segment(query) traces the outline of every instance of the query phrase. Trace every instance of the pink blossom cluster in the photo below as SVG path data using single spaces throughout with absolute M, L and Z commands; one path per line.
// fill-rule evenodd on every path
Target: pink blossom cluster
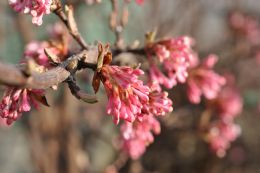
M 149 101 L 149 87 L 144 85 L 142 81 L 137 78 L 144 72 L 139 69 L 133 69 L 129 67 L 125 66 L 120 67 L 114 66 L 104 65 L 101 72 L 102 74 L 103 82 L 108 98 L 107 113 L 113 115 L 113 119 L 116 124 L 118 124 L 120 119 L 123 119 L 132 122 L 138 117 L 141 116 L 141 112 L 143 105 Z
M 231 86 L 227 85 L 226 86 L 222 88 L 221 93 L 220 91 L 216 99 L 214 99 L 212 103 L 211 103 L 213 107 L 222 120 L 227 121 L 231 121 L 242 112 L 243 103 L 242 99 L 238 90 L 235 86 Z
M 138 5 L 142 5 L 144 2 L 144 0 L 135 0 Z
M 31 110 L 31 104 L 37 106 L 37 98 L 40 98 L 44 96 L 44 91 L 42 90 L 26 89 L 22 89 L 14 87 L 8 87 L 5 92 L 4 96 L 0 105 L 1 111 L 0 109 L 0 113 L 1 117 L 5 119 L 6 124 L 10 125 L 13 121 L 17 120 L 22 114 L 23 112 L 27 112 Z M 35 70 L 39 72 L 43 72 L 45 67 L 49 67 L 49 61 L 47 57 L 44 52 L 44 46 L 45 48 L 47 43 L 34 42 L 30 42 L 27 46 L 25 50 L 25 57 L 20 61 L 23 62 L 29 60 L 27 59 L 32 59 L 34 60 L 36 65 L 38 65 Z
M 43 65 L 42 66 L 46 67 L 50 66 L 48 57 L 47 56 L 44 52 L 44 48 L 48 48 L 49 47 L 49 43 L 47 42 L 43 42 L 33 41 L 26 45 L 24 53 L 24 59 L 21 61 L 25 60 L 32 59 L 39 65 Z
M 255 55 L 255 58 L 257 65 L 260 65 L 260 50 L 258 50 Z
M 260 39 L 260 25 L 258 20 L 252 16 L 248 15 L 242 13 L 237 11 L 238 12 L 235 12 L 231 13 L 230 18 L 230 22 L 231 28 L 235 30 L 242 38 L 246 39 L 250 46 L 251 50 L 255 55 L 254 54 L 255 58 L 257 64 L 260 64 L 260 53 L 259 49 Z
M 91 5 L 95 3 L 100 3 L 102 1 L 100 0 L 85 0 L 88 5 Z
M 37 101 L 47 105 L 44 95 L 44 90 L 26 89 L 22 89 L 14 87 L 8 87 L 1 102 L 0 106 L 1 110 L 0 111 L 0 115 L 4 120 L 7 124 L 10 124 L 14 121 L 21 116 L 22 112 L 26 112 L 30 111 L 31 107 L 30 105 L 32 104 L 36 107 L 37 105 Z M 67 49 L 63 42 L 59 39 L 58 35 L 61 33 L 61 29 L 56 24 L 51 33 L 58 37 L 55 38 L 58 39 L 51 42 L 43 41 L 44 42 L 33 41 L 25 47 L 24 56 L 21 61 L 21 63 L 25 62 L 29 60 L 33 60 L 35 64 L 35 68 L 34 70 L 40 73 L 52 67 L 47 56 L 44 51 L 45 48 L 49 48 L 47 49 L 54 54 L 63 58 L 67 53 Z
M 186 82 L 188 75 L 188 68 L 193 60 L 196 56 L 192 49 L 193 43 L 193 39 L 183 36 L 185 37 L 173 38 L 159 41 L 147 46 L 147 51 L 150 64 L 149 74 L 150 80 L 151 85 L 159 90 L 160 90 L 160 85 L 163 85 L 168 88 L 172 88 L 174 86 L 179 82 L 182 83 Z M 156 61 L 157 60 L 152 58 L 152 55 L 156 55 L 157 58 L 159 62 L 158 64 Z M 161 70 L 159 66 L 155 64 L 162 66 L 162 70 Z M 164 70 L 166 74 L 163 73 Z
M 168 97 L 168 92 L 161 92 L 149 87 L 144 85 L 142 81 L 137 78 L 145 72 L 139 69 L 134 69 L 129 67 L 123 66 L 122 67 L 116 66 L 104 65 L 101 70 L 101 79 L 104 85 L 108 98 L 107 113 L 112 115 L 115 123 L 118 124 L 120 119 L 125 120 L 121 126 L 121 134 L 122 148 L 129 154 L 131 158 L 135 159 L 141 156 L 144 152 L 146 148 L 149 144 L 153 142 L 153 133 L 157 135 L 160 131 L 160 125 L 154 116 L 162 116 L 169 112 L 173 111 L 172 105 L 172 101 Z
M 230 16 L 230 23 L 231 27 L 237 31 L 237 32 L 246 37 L 247 40 L 253 45 L 260 44 L 260 27 L 259 23 L 254 17 L 238 12 L 232 12 Z
M 53 0 L 9 0 L 9 3 L 14 10 L 18 12 L 28 13 L 31 14 L 32 18 L 32 23 L 38 25 L 42 25 L 43 20 L 42 22 L 43 15 L 49 14 L 52 1 Z
M 30 104 L 33 104 L 36 108 L 37 106 L 37 97 L 42 96 L 44 95 L 44 91 L 42 90 L 19 89 L 14 87 L 9 87 L 5 93 L 3 98 L 0 104 L 0 115 L 2 119 L 3 117 L 5 124 L 9 125 L 14 121 L 15 121 L 20 117 L 23 112 L 29 112 L 31 108 Z
M 145 151 L 147 146 L 153 142 L 154 140 L 153 133 L 155 134 L 159 134 L 160 132 L 160 124 L 156 118 L 151 115 L 148 115 L 143 118 L 141 122 L 139 121 L 135 121 L 134 123 L 124 122 L 121 126 L 121 135 L 122 145 L 123 149 L 127 152 L 132 159 L 138 159 Z
M 144 0 L 135 0 L 135 1 L 138 5 L 142 5 L 144 2 Z M 129 3 L 130 2 L 132 1 L 130 0 L 124 0 Z
M 232 122 L 219 121 L 217 122 L 216 122 L 211 126 L 208 134 L 208 138 L 210 145 L 210 147 L 215 154 L 219 157 L 224 157 L 226 153 L 226 150 L 230 147 L 230 143 L 233 141 L 240 135 L 241 131 L 240 126 L 235 124 Z
M 156 91 L 152 91 L 148 86 L 144 85 L 142 81 L 137 78 L 145 72 L 139 69 L 135 69 L 125 66 L 120 67 L 116 66 L 104 65 L 101 71 L 102 77 L 102 81 L 104 85 L 108 98 L 107 113 L 112 115 L 115 123 L 118 124 L 120 119 L 127 120 L 125 121 L 133 122 L 137 119 L 141 120 L 146 114 L 153 113 L 157 115 L 163 115 L 167 112 L 172 111 L 172 104 L 171 100 L 167 98 L 167 93 L 159 93 Z
M 213 122 L 213 126 L 210 126 L 209 133 L 209 141 L 212 151 L 218 155 L 219 157 L 223 157 L 225 155 L 226 151 L 229 147 L 231 142 L 235 140 L 240 134 L 240 129 L 239 125 L 235 124 L 234 120 L 242 111 L 243 104 L 242 99 L 238 90 L 235 86 L 233 76 L 228 75 L 226 78 L 228 82 L 219 93 L 217 97 L 213 100 L 209 102 L 208 107 L 217 114 L 218 118 L 217 122 Z
M 187 92 L 188 98 L 190 102 L 196 104 L 200 103 L 201 99 L 201 96 L 204 95 L 206 99 L 211 100 L 217 97 L 222 87 L 225 83 L 226 82 L 225 78 L 216 73 L 213 69 L 213 68 L 216 63 L 218 59 L 215 55 L 210 55 L 200 63 L 198 59 L 192 62 L 190 68 L 189 72 L 189 76 L 187 80 Z
M 33 41 L 27 44 L 25 48 L 24 55 L 24 59 L 23 57 L 22 62 L 27 60 L 29 59 L 33 59 L 36 63 L 37 64 L 44 67 L 45 68 L 51 68 L 51 65 L 49 59 L 45 53 L 44 49 L 48 48 L 48 51 L 53 54 L 60 58 L 59 62 L 60 61 L 67 55 L 68 51 L 68 39 L 66 33 L 64 33 L 64 28 L 59 24 L 61 23 L 57 23 L 51 27 L 48 28 L 49 34 L 52 36 L 53 40 L 47 41 Z

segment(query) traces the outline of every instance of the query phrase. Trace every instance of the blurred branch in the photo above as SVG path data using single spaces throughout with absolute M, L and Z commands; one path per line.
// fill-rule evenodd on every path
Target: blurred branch
M 111 30 L 115 33 L 116 38 L 115 45 L 116 47 L 121 48 L 124 46 L 124 41 L 122 33 L 123 33 L 124 28 L 128 22 L 128 20 L 129 14 L 127 4 L 128 6 L 128 2 L 124 1 L 123 2 L 124 5 L 123 8 L 122 14 L 120 18 L 119 17 L 119 4 L 118 0 L 111 0 L 112 11 L 110 15 L 110 26 Z

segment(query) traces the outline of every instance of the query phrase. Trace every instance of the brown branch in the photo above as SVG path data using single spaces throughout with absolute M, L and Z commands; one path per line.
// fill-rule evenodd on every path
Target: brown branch
M 115 33 L 116 38 L 115 45 L 116 47 L 120 48 L 124 47 L 123 32 L 124 28 L 126 25 L 128 21 L 128 10 L 126 2 L 124 0 L 124 5 L 122 15 L 119 23 L 118 19 L 119 21 L 119 5 L 118 0 L 110 0 L 112 8 L 112 11 L 110 15 L 110 26 L 111 30 Z
M 92 49 L 87 51 L 83 51 L 77 54 L 72 56 L 65 61 L 60 64 L 56 67 L 52 69 L 42 73 L 35 72 L 31 72 L 29 77 L 24 74 L 23 70 L 17 66 L 6 64 L 0 62 L 0 83 L 5 85 L 16 86 L 24 88 L 41 89 L 46 89 L 54 85 L 58 85 L 60 83 L 64 82 L 70 75 L 75 73 L 75 72 L 84 68 L 96 69 L 96 65 L 97 49 Z M 73 63 L 75 60 L 78 61 L 77 65 L 73 68 Z
M 79 86 L 77 86 L 76 81 L 74 77 L 70 76 L 68 80 L 67 81 L 69 87 L 71 91 L 72 95 L 74 95 L 76 98 L 88 103 L 94 103 L 98 102 L 98 101 L 95 95 L 92 95 L 88 94 L 82 90 L 81 90 Z
M 112 49 L 112 52 L 113 56 L 117 56 L 122 53 L 130 53 L 138 55 L 146 55 L 146 53 L 145 48 L 138 48 L 134 49 L 130 48 L 123 49 L 119 48 L 114 48 L 116 49 Z
M 88 50 L 88 46 L 87 44 L 81 35 L 78 30 L 78 28 L 75 21 L 73 7 L 71 6 L 65 6 L 66 8 L 66 13 L 63 11 L 62 6 L 60 1 L 56 1 L 56 10 L 55 8 L 54 12 L 61 20 L 64 23 L 68 30 L 71 35 L 74 39 L 82 48 L 83 49 Z M 66 14 L 67 12 L 67 16 Z

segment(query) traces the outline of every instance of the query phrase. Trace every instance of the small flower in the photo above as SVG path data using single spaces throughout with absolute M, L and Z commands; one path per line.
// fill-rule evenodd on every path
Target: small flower
M 49 59 L 45 53 L 44 50 L 44 48 L 48 48 L 49 47 L 49 43 L 47 42 L 42 42 L 32 41 L 34 42 L 30 42 L 25 48 L 24 55 L 26 60 L 27 59 L 32 59 L 39 65 L 41 65 L 45 67 L 49 67 L 50 66 Z
M 149 70 L 150 76 L 150 81 L 154 82 L 154 81 L 158 82 L 154 84 L 158 86 L 161 84 L 168 88 L 171 88 L 179 82 L 183 84 L 188 76 L 188 68 L 195 57 L 196 56 L 192 49 L 193 41 L 190 37 L 181 37 L 177 38 L 174 38 L 166 40 L 162 40 L 154 43 L 148 44 L 147 49 L 148 56 L 151 67 Z M 167 74 L 165 75 L 160 71 L 159 67 L 155 66 L 155 60 L 151 58 L 154 53 L 161 64 L 163 70 Z
M 138 5 L 142 5 L 144 2 L 144 0 L 135 0 L 135 1 Z M 129 3 L 132 1 L 130 0 L 124 0 Z
M 132 123 L 136 120 L 141 121 L 146 116 L 154 114 L 160 116 L 172 111 L 172 101 L 168 97 L 168 93 L 161 91 L 143 84 L 143 82 L 138 78 L 145 73 L 141 69 L 124 66 L 119 67 L 114 65 L 109 65 L 112 60 L 112 55 L 107 44 L 105 47 L 101 44 L 99 44 L 98 47 L 99 52 L 97 62 L 97 68 L 93 78 L 92 85 L 96 93 L 99 89 L 100 81 L 102 81 L 108 98 L 107 111 L 108 114 L 113 116 L 113 119 L 116 124 L 118 124 L 121 118 L 122 119 Z
M 150 91 L 149 87 L 144 85 L 142 81 L 137 78 L 145 72 L 139 69 L 133 69 L 129 67 L 125 66 L 120 67 L 116 66 L 104 65 L 101 70 L 101 79 L 104 85 L 108 98 L 107 113 L 113 115 L 114 123 L 118 124 L 120 119 L 123 119 L 132 122 L 137 118 L 138 114 L 140 114 L 144 104 L 146 104 L 149 100 L 149 91 Z
M 167 78 L 169 77 L 162 73 L 159 68 L 155 65 L 151 63 L 150 65 L 149 74 L 149 85 L 153 88 L 158 91 L 161 91 L 161 87 L 160 84 L 164 85 L 167 88 L 172 88 L 175 84 L 176 86 L 176 80 L 173 78 Z
M 52 1 L 53 0 L 9 0 L 9 3 L 14 10 L 18 12 L 29 13 L 31 14 L 32 18 L 32 23 L 37 25 L 41 25 L 42 23 L 43 14 L 44 15 L 49 14 L 50 12 L 50 8 Z
M 38 106 L 37 101 L 44 102 L 47 106 L 47 103 L 44 96 L 44 91 L 42 90 L 37 90 L 21 89 L 13 87 L 9 87 L 5 93 L 3 98 L 0 104 L 0 116 L 4 119 L 6 124 L 9 125 L 14 121 L 15 121 L 21 116 L 23 112 L 27 112 L 30 111 L 31 107 L 30 105 L 32 104 L 36 107 Z
M 138 5 L 142 5 L 144 2 L 144 0 L 135 0 Z
M 221 88 L 225 83 L 225 78 L 219 75 L 212 70 L 213 67 L 217 61 L 217 57 L 213 55 L 209 55 L 201 64 L 198 64 L 198 61 L 194 61 L 189 72 L 189 76 L 187 82 L 187 92 L 188 98 L 192 103 L 197 104 L 201 101 L 201 96 L 203 95 L 208 99 L 210 100 L 216 98 Z
M 37 41 L 33 41 L 26 45 L 24 53 L 24 57 L 22 60 L 22 62 L 30 59 L 34 60 L 37 64 L 46 68 L 51 68 L 52 66 L 48 57 L 45 52 L 46 47 L 47 48 L 49 52 L 55 55 L 59 58 L 58 61 L 62 61 L 66 56 L 68 54 L 67 39 L 63 37 L 61 37 L 60 29 L 56 27 L 58 25 L 55 25 L 54 29 L 58 29 L 57 30 L 53 30 L 52 34 L 56 36 L 56 38 L 55 40 L 47 41 L 43 41 L 41 42 Z
M 165 115 L 165 114 L 173 111 L 172 105 L 172 101 L 168 98 L 168 94 L 167 92 L 163 92 L 153 91 L 149 93 L 149 102 L 147 106 L 145 105 L 146 110 L 148 110 L 148 114 L 150 113 L 157 116 L 161 116 Z
M 159 134 L 160 132 L 160 124 L 153 116 L 149 115 L 146 115 L 141 122 L 139 121 L 135 121 L 134 123 L 124 122 L 121 126 L 120 130 L 121 134 L 122 148 L 124 150 L 129 154 L 132 159 L 138 159 L 145 151 L 147 146 L 154 141 L 153 133 L 155 134 Z
M 233 84 L 229 84 L 232 79 L 227 79 L 228 83 L 222 89 L 219 93 L 217 97 L 209 103 L 209 107 L 214 110 L 215 110 L 218 115 L 225 121 L 232 120 L 242 112 L 243 102 L 240 94 L 238 90 L 235 86 L 233 82 Z
M 233 141 L 240 135 L 241 131 L 240 127 L 232 122 L 232 121 L 227 122 L 219 121 L 212 125 L 210 128 L 208 136 L 208 141 L 210 144 L 211 150 L 215 153 L 216 153 L 218 157 L 224 157 L 226 153 L 226 150 L 230 147 L 230 143 Z
M 260 43 L 260 27 L 259 23 L 256 18 L 253 17 L 239 12 L 233 12 L 230 16 L 230 24 L 231 28 L 235 30 L 238 34 L 244 36 L 248 42 L 252 45 L 256 45 Z
M 102 0 L 85 0 L 88 5 L 91 5 L 95 3 L 101 3 Z

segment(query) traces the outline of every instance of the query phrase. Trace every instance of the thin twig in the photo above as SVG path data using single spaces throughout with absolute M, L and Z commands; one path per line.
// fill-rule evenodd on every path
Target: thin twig
M 60 2 L 55 2 L 57 3 L 57 7 L 54 11 L 54 12 L 61 20 L 64 23 L 72 37 L 73 37 L 82 48 L 83 49 L 88 50 L 88 46 L 87 44 L 79 32 L 73 15 L 73 10 L 72 6 L 67 7 L 68 9 L 67 8 L 68 17 L 64 11 L 63 12 L 62 6 Z

